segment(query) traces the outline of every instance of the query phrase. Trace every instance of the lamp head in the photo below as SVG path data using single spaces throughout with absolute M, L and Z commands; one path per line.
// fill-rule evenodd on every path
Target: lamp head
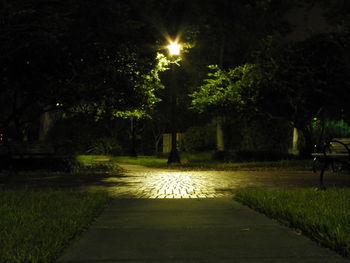
M 168 48 L 170 55 L 180 55 L 180 53 L 181 45 L 179 43 L 175 42 L 170 42 L 170 45 L 169 43 Z

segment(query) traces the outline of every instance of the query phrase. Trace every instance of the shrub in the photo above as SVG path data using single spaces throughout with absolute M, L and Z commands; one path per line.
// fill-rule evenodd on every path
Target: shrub
M 96 125 L 82 118 L 76 117 L 72 118 L 59 120 L 49 132 L 49 141 L 53 144 L 55 148 L 55 152 L 59 154 L 73 154 L 84 153 L 88 148 L 89 143 L 101 133 L 101 131 L 99 131 L 92 125 Z
M 87 153 L 97 155 L 120 155 L 122 152 L 122 148 L 116 139 L 108 137 L 105 137 L 98 139 L 92 143 Z
M 216 144 L 215 131 L 215 127 L 213 126 L 194 126 L 190 128 L 184 133 L 184 135 L 182 145 L 183 150 L 186 151 L 190 152 L 197 151 L 206 151 L 215 149 Z
M 292 155 L 286 153 L 275 151 L 236 151 L 232 157 L 233 161 L 277 161 L 285 159 L 291 159 Z
M 228 161 L 232 158 L 230 158 L 231 153 L 227 151 L 217 151 L 213 153 L 212 158 L 213 160 L 218 161 Z
M 280 120 L 267 120 L 263 118 L 259 118 L 257 119 L 236 121 L 236 122 L 230 124 L 226 133 L 226 141 L 227 139 L 226 147 L 233 149 L 237 149 L 247 151 L 260 151 L 287 152 L 290 145 L 291 139 L 291 132 L 292 130 L 288 123 Z
M 295 156 L 286 153 L 275 151 L 256 151 L 240 150 L 238 151 L 219 151 L 214 153 L 212 157 L 213 160 L 223 161 L 230 162 L 228 161 L 237 162 L 242 162 L 269 161 L 276 161 L 295 158 Z

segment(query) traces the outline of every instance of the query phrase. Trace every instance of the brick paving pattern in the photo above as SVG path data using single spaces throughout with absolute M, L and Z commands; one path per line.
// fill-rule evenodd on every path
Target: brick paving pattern
M 276 188 L 281 189 L 310 188 L 314 188 L 318 187 L 318 174 L 315 174 L 310 171 L 243 171 L 189 171 L 173 170 L 149 168 L 135 165 L 121 165 L 125 170 L 125 176 L 119 177 L 112 177 L 104 179 L 105 185 L 101 186 L 88 186 L 89 189 L 97 190 L 102 187 L 108 191 L 114 198 L 149 198 L 153 199 L 162 198 L 172 198 L 176 199 L 183 198 L 208 198 L 227 197 L 231 196 L 235 190 L 245 188 Z M 343 176 L 338 178 L 337 184 L 350 186 L 349 176 Z M 332 176 L 328 175 L 330 181 Z

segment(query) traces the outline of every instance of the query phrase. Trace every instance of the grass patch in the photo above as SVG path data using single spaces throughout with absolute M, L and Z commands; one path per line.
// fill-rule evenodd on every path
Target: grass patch
M 160 158 L 155 157 L 151 156 L 140 156 L 136 157 L 120 156 L 115 156 L 117 157 L 112 157 L 112 161 L 123 163 L 134 164 L 152 167 L 166 167 L 167 165 L 167 158 L 164 157 Z
M 101 192 L 92 193 L 69 190 L 0 190 L 0 262 L 7 262 L 16 263 L 25 262 L 38 263 L 43 262 L 47 263 L 52 262 L 57 258 L 62 251 L 77 234 L 88 226 L 104 207 L 109 199 L 107 193 Z
M 103 155 L 77 155 L 76 157 L 76 161 L 83 166 L 90 166 L 95 164 L 99 162 L 99 160 L 103 160 L 103 162 L 101 162 L 102 164 L 105 160 L 107 163 L 109 159 L 110 160 L 111 157 Z
M 330 189 L 326 191 L 320 191 L 312 189 L 303 190 L 241 190 L 236 193 L 235 199 L 242 203 L 271 217 L 277 219 L 281 222 L 291 227 L 299 229 L 307 235 L 321 244 L 332 249 L 345 256 L 350 257 L 350 189 Z
M 310 170 L 312 166 L 312 160 L 282 160 L 278 161 L 274 161 L 244 162 L 234 162 L 222 163 L 217 166 L 228 169 L 254 168 L 269 169 L 283 169 L 304 170 Z
M 102 186 L 105 185 L 105 179 L 111 177 L 118 177 L 123 176 L 123 169 L 118 166 L 116 162 L 111 161 L 105 156 L 78 156 L 77 160 L 74 160 L 70 168 L 70 172 L 43 170 L 15 171 L 17 172 L 4 171 L 0 173 L 0 185 L 2 189 L 76 189 L 83 186 L 96 185 Z
M 136 157 L 120 156 L 110 157 L 81 155 L 77 157 L 79 162 L 81 162 L 86 165 L 96 162 L 94 160 L 98 159 L 109 158 L 112 163 L 115 162 L 141 165 L 150 167 L 167 168 L 193 169 L 202 170 L 210 169 L 217 170 L 227 170 L 250 169 L 281 169 L 304 170 L 310 170 L 312 166 L 312 160 L 292 160 L 249 162 L 224 162 L 212 160 L 211 153 L 195 153 L 197 154 L 181 153 L 181 164 L 177 164 L 167 165 L 167 157 L 158 158 L 153 156 L 140 156 Z

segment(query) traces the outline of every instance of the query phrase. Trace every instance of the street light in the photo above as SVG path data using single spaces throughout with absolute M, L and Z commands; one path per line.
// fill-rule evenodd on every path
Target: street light
M 181 45 L 176 42 L 171 42 L 168 46 L 168 48 L 170 55 L 174 56 L 176 55 L 180 55 L 180 51 Z
M 173 62 L 171 65 L 172 74 L 171 75 L 171 87 L 170 85 L 171 93 L 171 150 L 168 159 L 168 164 L 175 163 L 180 163 L 180 158 L 177 149 L 176 132 L 177 128 L 176 115 L 176 82 L 175 69 L 175 65 Z M 180 55 L 180 53 L 181 45 L 175 41 L 176 42 L 171 42 L 168 46 L 169 54 L 174 57 Z

